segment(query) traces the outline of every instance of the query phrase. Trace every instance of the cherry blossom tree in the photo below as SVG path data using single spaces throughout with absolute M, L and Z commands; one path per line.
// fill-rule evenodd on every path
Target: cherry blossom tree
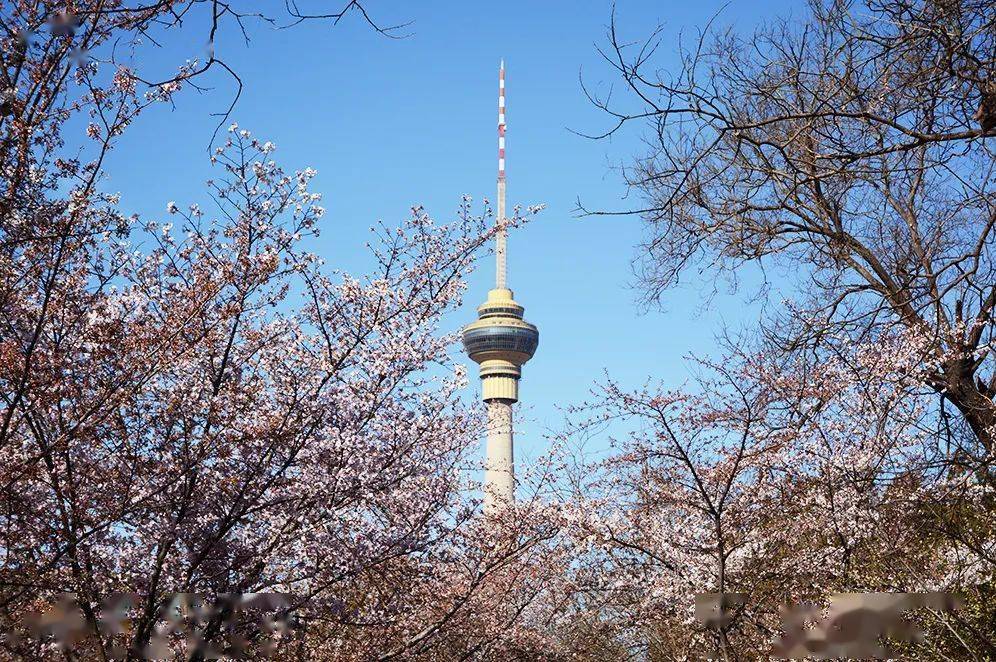
M 663 654 L 667 650 L 687 650 L 709 655 L 729 654 L 742 617 L 717 632 L 717 636 L 694 627 L 694 595 L 703 592 L 746 592 L 750 582 L 760 582 L 775 567 L 762 568 L 784 543 L 767 537 L 779 498 L 771 470 L 778 441 L 758 439 L 770 392 L 756 385 L 744 386 L 729 373 L 733 387 L 728 392 L 710 391 L 701 397 L 649 387 L 628 393 L 611 381 L 600 389 L 597 399 L 582 409 L 602 412 L 581 424 L 581 430 L 613 422 L 632 423 L 632 430 L 613 444 L 618 448 L 591 475 L 573 506 L 571 519 L 577 533 L 593 546 L 593 555 L 578 581 L 598 598 L 592 603 L 616 622 L 618 640 L 632 653 Z
M 608 381 L 579 413 L 587 415 L 570 434 L 591 434 L 608 424 L 625 425 L 607 459 L 583 467 L 567 517 L 572 532 L 588 550 L 577 573 L 578 590 L 588 595 L 588 610 L 578 617 L 603 624 L 603 638 L 636 653 L 681 660 L 689 652 L 720 659 L 742 659 L 766 652 L 782 625 L 781 605 L 810 602 L 825 606 L 833 592 L 960 592 L 983 614 L 992 577 L 990 530 L 976 522 L 963 540 L 938 528 L 938 512 L 964 512 L 968 493 L 977 501 L 992 491 L 988 482 L 973 472 L 953 476 L 928 393 L 930 343 L 900 327 L 880 342 L 855 345 L 814 372 L 808 361 L 734 350 L 720 362 L 700 362 L 701 379 L 683 390 L 667 391 L 651 386 L 631 393 Z M 920 654 L 984 655 L 992 649 L 982 617 L 933 613 L 921 615 L 929 634 Z M 730 594 L 729 619 L 705 626 L 695 608 L 696 594 Z
M 22 399 L 8 411 L 4 446 L 6 587 L 4 602 L 12 616 L 51 591 L 74 591 L 83 604 L 95 604 L 109 592 L 137 592 L 147 597 L 131 645 L 138 650 L 147 643 L 164 597 L 173 593 L 286 591 L 311 604 L 339 596 L 350 579 L 391 557 L 417 554 L 468 517 L 451 509 L 465 451 L 473 446 L 474 420 L 452 395 L 464 379 L 459 371 L 437 377 L 422 374 L 431 363 L 446 366 L 450 336 L 437 334 L 438 316 L 460 301 L 461 279 L 484 235 L 482 224 L 464 216 L 455 225 L 438 227 L 419 209 L 399 231 L 381 228 L 380 271 L 366 279 L 322 273 L 317 259 L 296 247 L 315 231 L 322 209 L 306 186 L 314 171 L 285 174 L 269 157 L 270 146 L 233 127 L 230 142 L 215 155 L 224 176 L 210 185 L 220 217 L 210 220 L 195 204 L 182 211 L 170 202 L 167 223 L 147 225 L 133 243 L 111 233 L 81 232 L 60 263 Z M 44 299 L 26 287 L 7 303 L 12 319 L 38 319 Z M 306 300 L 294 314 L 282 313 L 297 281 Z M 105 210 L 94 209 L 81 217 L 102 222 Z
M 211 600 L 231 594 L 281 593 L 288 624 L 279 654 L 289 659 L 501 658 L 510 649 L 537 656 L 549 641 L 544 629 L 557 614 L 550 580 L 565 563 L 554 518 L 537 503 L 483 521 L 467 477 L 473 468 L 484 416 L 456 397 L 467 377 L 450 355 L 455 338 L 441 318 L 458 305 L 475 256 L 494 230 L 464 202 L 452 224 L 437 224 L 419 207 L 398 227 L 384 223 L 372 228 L 371 273 L 361 276 L 329 269 L 305 245 L 319 230 L 324 210 L 309 186 L 314 170 L 284 171 L 273 158 L 275 146 L 232 124 L 210 157 L 217 171 L 202 201 L 167 202 L 161 219 L 143 220 L 122 210 L 118 196 L 100 191 L 105 155 L 150 104 L 176 102 L 209 73 L 224 72 L 242 84 L 213 46 L 220 31 L 245 29 L 251 20 L 284 24 L 358 16 L 388 35 L 355 0 L 335 11 L 311 12 L 292 1 L 281 18 L 238 3 L 200 0 L 139 3 L 93 2 L 16 2 L 4 6 L 0 102 L 0 480 L 0 627 L 28 636 L 24 619 L 72 593 L 81 629 L 69 652 L 51 638 L 4 637 L 4 653 L 36 659 L 77 655 L 86 659 L 208 654 L 207 646 L 232 652 L 239 642 L 263 652 L 262 632 L 231 623 L 231 611 L 183 616 L 201 644 L 169 625 L 178 594 L 199 594 Z M 212 47 L 204 61 L 185 64 L 162 79 L 136 69 L 129 53 L 203 25 Z M 102 604 L 118 593 L 129 596 L 128 627 L 108 630 Z

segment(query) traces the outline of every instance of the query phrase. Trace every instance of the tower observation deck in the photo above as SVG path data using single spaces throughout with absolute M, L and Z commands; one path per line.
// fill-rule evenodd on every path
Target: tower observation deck
M 535 354 L 539 339 L 538 328 L 523 319 L 524 308 L 514 300 L 513 292 L 506 285 L 506 254 L 507 240 L 505 206 L 505 69 L 502 61 L 499 75 L 498 153 L 496 259 L 496 287 L 488 292 L 487 300 L 477 308 L 478 319 L 464 328 L 462 341 L 469 358 L 479 364 L 483 399 L 487 405 L 488 419 L 485 471 L 485 512 L 491 512 L 514 501 L 514 470 L 512 404 L 518 401 L 518 383 L 521 376 L 521 367 Z

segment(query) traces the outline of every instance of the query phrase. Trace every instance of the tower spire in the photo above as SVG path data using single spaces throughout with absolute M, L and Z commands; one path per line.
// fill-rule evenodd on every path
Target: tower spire
M 505 164 L 505 136 L 506 128 L 505 113 L 506 109 L 505 92 L 505 71 L 503 58 L 500 63 L 499 76 L 498 119 L 498 160 L 497 193 L 498 203 L 496 222 L 499 226 L 496 236 L 496 289 L 506 289 L 506 264 L 507 236 L 505 226 L 505 199 L 506 187 Z

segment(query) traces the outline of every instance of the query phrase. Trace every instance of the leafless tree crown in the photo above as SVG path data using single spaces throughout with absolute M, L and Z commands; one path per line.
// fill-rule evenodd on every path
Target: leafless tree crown
M 992 248 L 996 209 L 993 173 L 996 135 L 996 13 L 988 0 L 811 1 L 804 21 L 777 21 L 748 36 L 709 27 L 680 52 L 681 69 L 667 72 L 654 67 L 660 32 L 641 46 L 625 45 L 613 21 L 604 55 L 621 76 L 637 108 L 621 109 L 615 100 L 588 95 L 613 118 L 606 136 L 635 121 L 648 129 L 650 150 L 626 171 L 627 183 L 642 194 L 643 208 L 622 213 L 642 214 L 648 228 L 638 264 L 648 301 L 658 301 L 691 265 L 708 265 L 730 273 L 745 262 L 777 260 L 796 267 L 809 297 L 808 312 L 799 322 L 810 338 L 825 332 L 828 324 L 864 335 L 884 323 L 898 323 L 934 338 L 930 359 L 938 364 L 932 381 L 965 415 L 976 435 L 992 448 L 994 374 L 987 362 L 996 294 Z

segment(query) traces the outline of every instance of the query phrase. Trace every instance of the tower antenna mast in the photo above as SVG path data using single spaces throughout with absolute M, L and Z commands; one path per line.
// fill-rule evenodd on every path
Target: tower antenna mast
M 501 60 L 499 72 L 498 123 L 498 163 L 497 186 L 497 212 L 496 221 L 498 228 L 496 235 L 496 289 L 506 289 L 506 253 L 507 247 L 506 212 L 505 142 L 506 122 L 505 71 L 503 59 Z

